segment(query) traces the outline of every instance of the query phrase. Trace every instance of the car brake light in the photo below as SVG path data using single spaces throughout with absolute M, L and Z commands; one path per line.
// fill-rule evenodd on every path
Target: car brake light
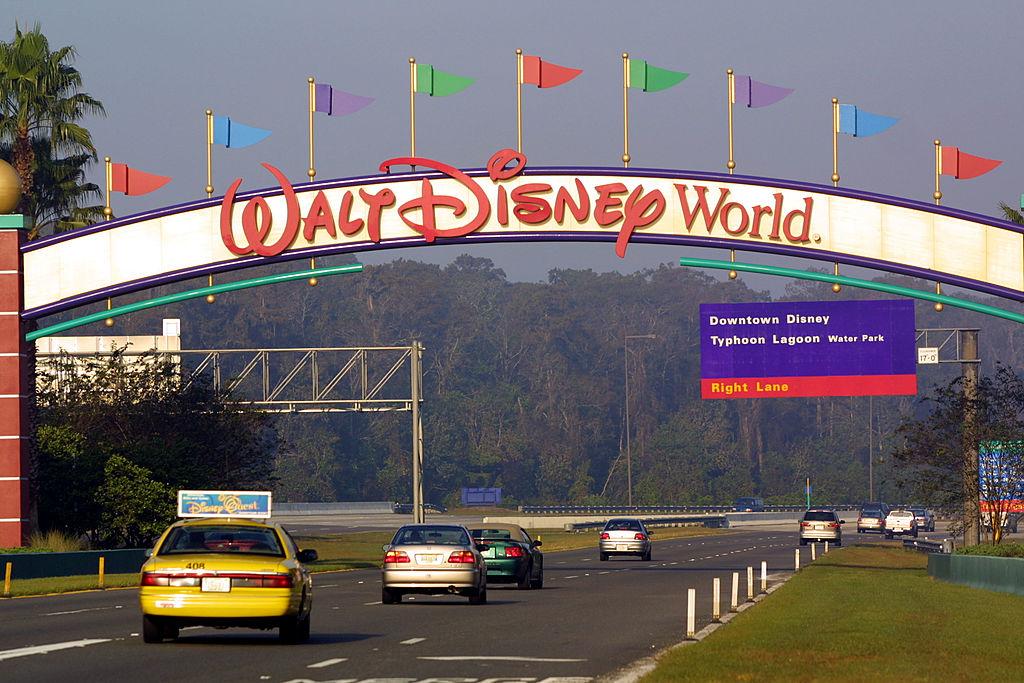
M 639 532 L 635 534 L 634 539 L 644 541 L 642 540 L 647 540 L 646 534 L 640 533 Z
M 384 564 L 401 563 L 409 563 L 411 560 L 405 551 L 396 551 L 392 550 L 386 552 L 384 559 Z
M 523 548 L 517 545 L 510 545 L 505 548 L 505 556 L 515 558 L 524 557 L 525 555 Z
M 451 553 L 448 559 L 448 563 L 475 563 L 475 558 L 472 552 L 468 551 L 456 551 Z
M 839 524 L 835 522 L 832 522 L 827 525 L 830 528 L 838 528 L 839 526 Z
M 263 587 L 268 588 L 289 588 L 293 587 L 293 581 L 291 575 L 287 574 L 280 574 L 273 576 L 268 576 L 263 578 Z
M 169 586 L 169 576 L 164 574 L 160 574 L 149 572 L 143 572 L 141 582 L 141 586 Z
M 808 527 L 812 525 L 810 523 L 805 521 L 801 521 L 800 524 L 801 527 Z
M 610 539 L 610 535 L 606 532 L 602 532 L 600 536 L 601 541 L 602 540 L 606 540 Z

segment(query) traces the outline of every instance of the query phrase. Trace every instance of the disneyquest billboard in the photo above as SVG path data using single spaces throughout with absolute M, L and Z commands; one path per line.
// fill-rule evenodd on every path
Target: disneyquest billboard
M 908 300 L 850 301 L 705 304 L 700 305 L 701 327 L 701 396 L 706 399 L 884 395 L 910 395 L 917 394 L 914 304 Z

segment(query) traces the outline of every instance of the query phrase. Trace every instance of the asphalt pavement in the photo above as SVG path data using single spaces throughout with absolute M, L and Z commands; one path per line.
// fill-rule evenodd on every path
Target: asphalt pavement
M 758 579 L 761 560 L 767 562 L 771 582 L 792 570 L 796 535 L 790 530 L 753 530 L 655 542 L 651 563 L 624 557 L 601 562 L 595 549 L 546 554 L 544 589 L 526 591 L 491 585 L 487 605 L 471 606 L 464 597 L 407 596 L 400 605 L 380 605 L 379 570 L 316 574 L 311 642 L 300 645 L 279 645 L 274 631 L 185 629 L 177 643 L 144 644 L 139 636 L 141 621 L 135 589 L 9 600 L 0 604 L 0 679 L 6 682 L 60 680 L 194 681 L 201 678 L 222 681 L 415 681 L 426 679 L 473 681 L 545 681 L 549 683 L 583 683 L 680 640 L 685 634 L 686 588 L 697 588 L 698 627 L 710 621 L 712 578 L 721 578 L 724 609 L 728 609 L 732 571 L 741 572 L 740 600 L 746 599 L 746 566 L 753 566 Z

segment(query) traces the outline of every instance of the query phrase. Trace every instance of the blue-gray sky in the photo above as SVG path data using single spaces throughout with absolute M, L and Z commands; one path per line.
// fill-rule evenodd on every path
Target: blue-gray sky
M 524 148 L 532 165 L 617 165 L 621 149 L 621 52 L 691 74 L 683 84 L 667 91 L 631 96 L 631 147 L 633 166 L 722 171 L 726 160 L 725 69 L 731 67 L 765 82 L 796 88 L 795 94 L 770 108 L 736 110 L 736 172 L 826 183 L 831 173 L 831 97 L 901 119 L 892 130 L 867 139 L 840 139 L 840 170 L 844 186 L 929 201 L 933 182 L 933 138 L 974 154 L 1006 160 L 994 173 L 972 180 L 943 179 L 944 205 L 996 215 L 999 200 L 1015 205 L 1023 187 L 1016 181 L 1024 158 L 1021 135 L 1020 48 L 1024 17 L 1017 2 L 926 0 L 800 1 L 582 1 L 457 2 L 205 0 L 146 1 L 2 0 L 10 36 L 15 20 L 27 25 L 39 22 L 53 45 L 75 45 L 85 90 L 104 102 L 108 117 L 87 121 L 100 153 L 144 170 L 175 177 L 172 184 L 146 197 L 116 199 L 119 214 L 200 198 L 205 184 L 205 108 L 274 131 L 268 141 L 242 150 L 215 149 L 215 184 L 221 192 L 234 177 L 245 176 L 249 187 L 271 184 L 257 162 L 270 161 L 300 182 L 306 169 L 306 76 L 377 99 L 371 107 L 345 118 L 317 117 L 318 180 L 373 172 L 380 160 L 408 152 L 408 56 L 478 80 L 470 89 L 450 97 L 418 100 L 418 153 L 464 167 L 481 167 L 494 150 L 515 145 L 514 48 L 585 72 L 563 88 L 524 91 Z M 443 263 L 466 251 L 493 259 L 514 280 L 541 280 L 555 266 L 630 271 L 676 260 L 681 254 L 713 256 L 708 250 L 632 245 L 625 260 L 615 257 L 612 245 L 547 244 L 417 248 L 361 257 L 370 264 L 400 256 Z

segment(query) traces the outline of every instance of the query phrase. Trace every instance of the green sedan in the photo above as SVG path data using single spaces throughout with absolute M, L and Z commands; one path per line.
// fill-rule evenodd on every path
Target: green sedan
M 535 540 L 520 526 L 512 524 L 494 523 L 470 528 L 471 535 L 478 544 L 485 547 L 481 552 L 486 562 L 488 583 L 515 583 L 519 589 L 539 589 L 543 587 L 543 555 L 539 548 L 542 544 L 540 540 Z

